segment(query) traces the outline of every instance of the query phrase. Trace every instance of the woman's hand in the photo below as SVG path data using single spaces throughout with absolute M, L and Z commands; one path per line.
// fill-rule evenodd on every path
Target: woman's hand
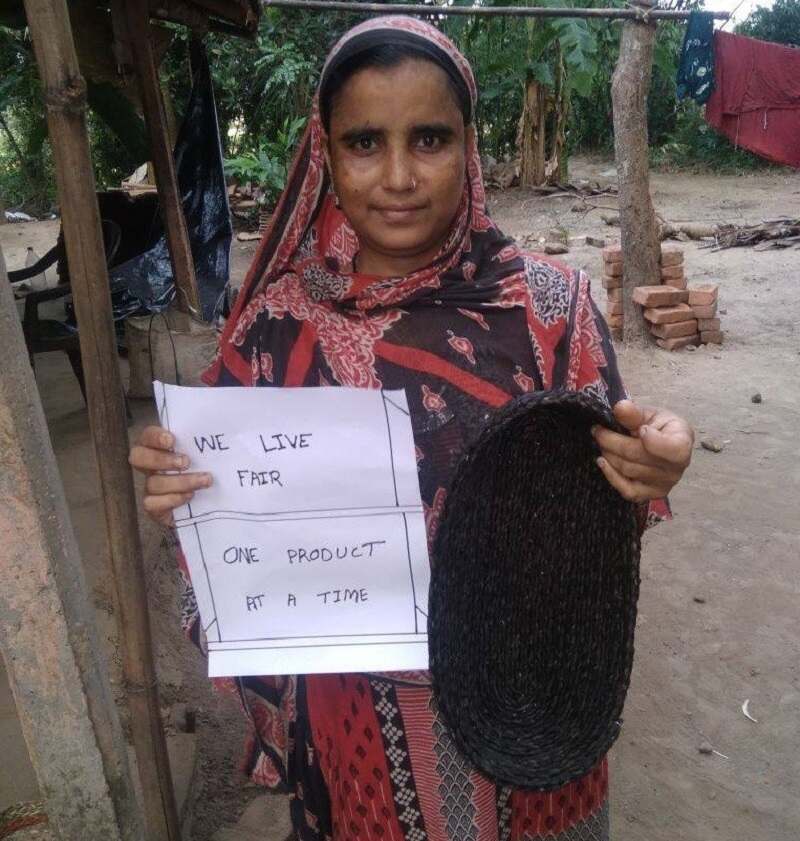
M 168 475 L 164 471 L 182 471 L 189 467 L 189 457 L 172 451 L 175 443 L 174 436 L 167 430 L 157 426 L 150 426 L 144 429 L 136 445 L 132 447 L 129 456 L 129 463 L 146 477 L 143 505 L 147 514 L 158 523 L 168 526 L 174 523 L 173 510 L 191 500 L 196 490 L 210 487 L 212 483 L 211 473 L 172 473 Z
M 597 425 L 592 431 L 602 453 L 597 463 L 609 482 L 625 499 L 635 502 L 642 502 L 665 497 L 677 483 L 690 463 L 694 441 L 694 431 L 685 420 L 664 409 L 641 407 L 629 400 L 622 400 L 614 406 L 614 417 L 631 435 L 619 434 Z

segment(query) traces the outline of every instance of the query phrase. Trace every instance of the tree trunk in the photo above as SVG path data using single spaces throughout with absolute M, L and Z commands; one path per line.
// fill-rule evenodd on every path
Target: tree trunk
M 548 184 L 565 183 L 567 178 L 566 129 L 569 112 L 569 97 L 566 82 L 566 71 L 563 58 L 559 49 L 556 80 L 556 89 L 553 102 L 554 124 L 550 145 L 550 152 L 546 165 L 546 179 Z
M 520 182 L 522 186 L 537 186 L 545 183 L 546 175 L 546 122 L 547 100 L 545 87 L 535 80 L 530 80 L 526 83 L 524 104 L 519 126 L 518 146 L 521 155 L 520 174 Z
M 647 112 L 647 98 L 651 82 L 653 53 L 656 29 L 655 23 L 637 20 L 624 22 L 621 38 L 619 58 L 612 79 L 612 97 L 616 164 L 618 173 L 621 240 L 624 271 L 623 283 L 624 339 L 626 344 L 649 344 L 649 335 L 640 309 L 632 301 L 632 290 L 635 286 L 660 284 L 660 237 L 649 189 Z M 649 0 L 636 0 L 637 8 L 644 11 L 652 7 Z

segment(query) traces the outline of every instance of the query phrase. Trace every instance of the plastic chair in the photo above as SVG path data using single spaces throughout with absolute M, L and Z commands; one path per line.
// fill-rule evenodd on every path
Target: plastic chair
M 63 351 L 67 356 L 86 402 L 85 383 L 77 328 L 64 321 L 39 317 L 39 305 L 71 295 L 70 284 L 60 284 L 54 288 L 26 293 L 24 299 L 23 331 L 32 368 L 35 370 L 35 354 Z M 58 244 L 36 263 L 28 268 L 9 273 L 9 280 L 14 283 L 39 274 L 63 257 L 63 242 L 60 238 Z M 107 265 L 111 264 L 121 243 L 121 227 L 114 222 L 104 219 L 102 223 Z

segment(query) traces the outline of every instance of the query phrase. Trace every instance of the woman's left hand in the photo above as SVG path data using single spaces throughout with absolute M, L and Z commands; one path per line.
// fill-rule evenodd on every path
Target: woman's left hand
M 665 497 L 677 483 L 690 463 L 694 442 L 694 432 L 688 422 L 666 409 L 642 407 L 630 400 L 623 400 L 615 405 L 613 410 L 616 420 L 632 434 L 624 435 L 596 425 L 592 431 L 602 454 L 597 463 L 609 482 L 625 499 L 635 502 L 642 502 Z

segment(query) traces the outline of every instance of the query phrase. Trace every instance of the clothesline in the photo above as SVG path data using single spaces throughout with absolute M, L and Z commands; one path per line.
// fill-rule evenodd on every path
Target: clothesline
M 628 8 L 561 8 L 522 6 L 459 6 L 412 3 L 402 4 L 352 2 L 352 0 L 263 0 L 263 7 L 290 8 L 324 11 L 341 11 L 402 14 L 499 16 L 524 17 L 558 17 L 653 20 L 687 20 L 691 13 L 687 10 L 665 10 L 632 5 Z M 728 20 L 730 16 L 728 12 L 714 12 L 710 15 L 717 20 Z

